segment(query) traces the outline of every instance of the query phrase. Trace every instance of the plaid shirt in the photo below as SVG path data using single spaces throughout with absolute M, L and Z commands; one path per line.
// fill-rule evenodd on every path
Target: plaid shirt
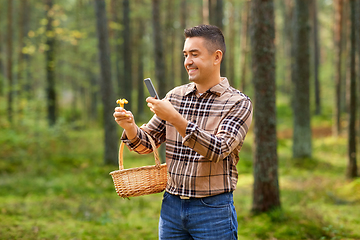
M 235 190 L 238 178 L 236 166 L 239 160 L 238 155 L 252 120 L 252 104 L 250 99 L 244 94 L 230 86 L 227 79 L 223 78 L 221 82 L 208 90 L 200 96 L 197 92 L 194 82 L 176 88 L 169 92 L 166 97 L 183 117 L 188 120 L 185 137 L 183 138 L 172 125 L 154 115 L 150 121 L 138 129 L 137 137 L 130 140 L 126 138 L 126 134 L 122 135 L 122 139 L 130 149 L 142 154 L 150 153 L 152 149 L 147 137 L 142 131 L 146 131 L 154 140 L 158 146 L 166 140 L 166 160 L 169 176 L 166 191 L 172 194 L 190 197 L 205 197 L 233 191 Z

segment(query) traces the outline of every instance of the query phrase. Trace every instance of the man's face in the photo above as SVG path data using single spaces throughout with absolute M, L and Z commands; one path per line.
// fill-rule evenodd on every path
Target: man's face
M 184 66 L 187 71 L 189 76 L 189 80 L 198 84 L 205 83 L 212 74 L 215 68 L 214 63 L 215 58 L 214 54 L 209 53 L 208 49 L 205 47 L 206 41 L 203 37 L 192 37 L 190 38 L 186 38 L 183 51 L 184 57 Z

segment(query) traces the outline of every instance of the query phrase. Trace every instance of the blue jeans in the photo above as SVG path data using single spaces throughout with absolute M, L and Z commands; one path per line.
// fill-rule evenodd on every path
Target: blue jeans
M 233 202 L 233 193 L 226 193 L 214 196 L 202 198 L 192 198 L 187 200 L 181 199 L 177 196 L 165 192 L 163 198 L 159 224 L 159 240 L 175 239 L 180 240 L 185 239 L 228 240 L 237 239 L 237 217 L 235 208 Z

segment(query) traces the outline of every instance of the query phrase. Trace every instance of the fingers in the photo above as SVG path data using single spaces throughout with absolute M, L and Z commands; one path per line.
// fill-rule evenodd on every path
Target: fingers
M 156 101 L 162 101 L 152 97 L 148 97 L 146 100 L 146 102 L 151 103 L 156 103 Z
M 154 108 L 155 107 L 160 105 L 158 104 L 160 104 L 162 100 L 158 100 L 158 99 L 152 97 L 148 97 L 146 100 L 147 104 L 148 103 L 147 105 L 153 113 L 154 111 L 153 112 Z
M 115 113 L 114 111 L 113 115 L 116 121 L 120 121 L 126 119 L 128 119 L 132 117 L 132 113 L 129 111 L 127 111 L 121 107 L 117 107 L 116 109 L 115 107 Z
M 123 107 L 116 107 L 115 110 L 115 112 L 119 112 L 126 111 Z

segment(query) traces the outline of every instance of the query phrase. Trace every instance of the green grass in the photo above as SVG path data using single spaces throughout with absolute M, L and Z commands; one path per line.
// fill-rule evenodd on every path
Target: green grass
M 74 129 L 63 123 L 49 130 L 43 122 L 34 123 L 30 121 L 11 128 L 1 116 L 0 120 L 0 239 L 156 239 L 162 194 L 127 199 L 123 199 L 117 196 L 109 172 L 117 170 L 117 166 L 105 166 L 102 161 L 103 149 L 103 139 L 101 130 L 97 127 Z M 346 139 L 342 138 L 335 139 L 331 137 L 314 137 L 313 146 L 313 158 L 300 161 L 291 159 L 291 138 L 284 137 L 279 139 L 279 170 L 282 208 L 259 215 L 252 215 L 250 211 L 252 198 L 252 152 L 253 136 L 250 132 L 240 154 L 238 187 L 234 194 L 235 205 L 238 214 L 239 232 L 239 240 L 262 239 L 296 240 L 301 239 L 360 239 L 360 180 L 350 182 L 345 179 L 346 160 Z M 137 167 L 154 163 L 152 155 L 140 156 L 125 150 L 125 168 Z M 282 124 L 291 124 L 288 118 L 290 111 L 283 106 L 279 110 Z M 318 116 L 319 125 L 323 126 L 323 119 Z M 279 131 L 288 130 L 283 125 Z

